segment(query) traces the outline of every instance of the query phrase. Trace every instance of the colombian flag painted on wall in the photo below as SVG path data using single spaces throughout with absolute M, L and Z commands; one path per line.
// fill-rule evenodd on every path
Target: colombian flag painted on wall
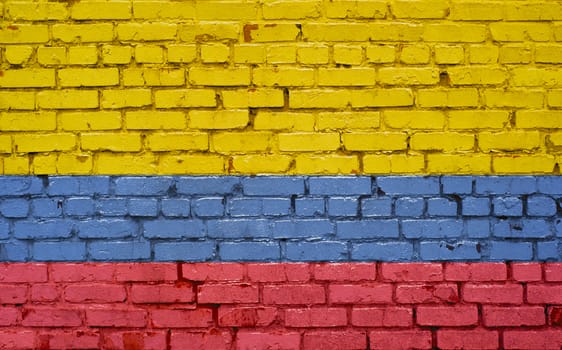
M 494 349 L 559 349 L 562 345 L 562 179 L 559 175 L 562 140 L 562 1 L 498 0 L 95 0 L 49 1 L 6 0 L 0 3 L 0 234 L 0 349 Z

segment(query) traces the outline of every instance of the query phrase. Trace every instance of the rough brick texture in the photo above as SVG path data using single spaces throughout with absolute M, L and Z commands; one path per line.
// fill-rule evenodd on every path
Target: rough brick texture
M 559 203 L 562 199 L 562 179 L 558 177 L 536 176 L 385 176 L 369 177 L 263 176 L 251 177 L 231 176 L 223 177 L 59 176 L 0 177 L 0 261 L 346 261 L 521 261 L 514 273 L 517 280 L 531 282 L 541 277 L 534 266 L 523 264 L 529 261 L 560 261 L 562 229 Z M 503 298 L 487 293 L 481 285 L 474 289 L 468 286 L 465 292 L 477 298 Z M 462 270 L 448 272 L 462 281 L 481 272 Z M 506 291 L 506 302 L 517 303 L 522 297 L 521 291 Z M 547 280 L 561 281 L 559 270 L 549 270 L 546 275 Z M 364 274 L 359 271 L 327 272 L 327 278 L 337 274 Z M 281 272 L 273 271 L 263 277 L 275 279 Z M 418 272 L 402 278 L 416 280 Z
M 0 174 L 312 174 L 465 173 L 469 174 L 558 173 L 562 142 L 562 74 L 559 67 L 562 59 L 561 1 L 369 0 L 298 0 L 170 1 L 166 0 L 68 1 L 34 4 L 18 0 L 5 0 L 0 8 L 4 23 L 0 29 Z M 519 210 L 497 209 L 509 215 Z
M 2 264 L 3 275 L 18 274 L 19 280 L 8 279 L 1 281 L 0 347 L 8 349 L 187 349 L 268 349 L 275 348 L 308 350 L 321 348 L 336 349 L 559 349 L 562 345 L 560 329 L 562 304 L 560 281 L 550 281 L 541 277 L 531 282 L 521 281 L 516 277 L 521 267 L 518 263 L 487 264 L 486 269 L 479 269 L 479 263 L 400 264 L 390 263 L 293 264 L 289 263 L 166 263 L 160 264 L 126 263 L 104 264 L 33 263 L 19 264 Z M 524 299 L 513 305 L 510 301 L 496 298 L 477 300 L 465 290 L 481 288 L 489 292 L 493 284 L 501 296 L 515 287 L 530 298 L 538 292 L 551 297 L 541 299 Z M 459 282 L 447 272 L 456 270 L 480 271 Z M 546 276 L 546 272 L 560 269 L 560 263 L 535 263 L 535 267 Z M 416 272 L 416 280 L 404 278 Z M 45 280 L 37 281 L 38 274 L 45 276 Z M 23 268 L 33 272 L 22 273 Z

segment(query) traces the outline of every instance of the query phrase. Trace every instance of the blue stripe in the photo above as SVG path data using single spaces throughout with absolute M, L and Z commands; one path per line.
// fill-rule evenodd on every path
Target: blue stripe
M 0 260 L 5 261 L 408 261 L 562 261 L 562 225 L 561 220 L 562 176 L 385 176 L 374 177 L 264 176 L 135 177 L 127 176 L 94 176 L 10 177 L 0 177 Z

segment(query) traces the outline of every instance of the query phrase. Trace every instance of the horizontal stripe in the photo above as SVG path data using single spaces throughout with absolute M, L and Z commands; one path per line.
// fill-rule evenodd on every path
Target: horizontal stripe
M 453 260 L 474 261 L 560 261 L 562 229 L 559 207 L 562 196 L 562 177 L 508 176 L 504 177 L 454 176 L 417 177 L 413 176 L 347 177 L 61 177 L 0 177 L 0 259 L 6 261 L 445 261 Z
M 392 349 L 399 348 L 552 349 L 562 347 L 562 264 L 558 263 L 300 263 L 293 264 L 233 263 L 110 263 L 84 264 L 56 263 L 0 263 L 0 347 L 14 349 L 102 348 L 107 349 L 269 349 L 272 344 L 288 349 Z

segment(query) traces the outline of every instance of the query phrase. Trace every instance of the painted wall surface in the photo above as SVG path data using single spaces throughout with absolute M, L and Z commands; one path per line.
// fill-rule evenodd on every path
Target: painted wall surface
M 15 1 L 0 2 L 0 260 L 0 349 L 534 349 L 562 348 L 562 179 L 559 166 L 562 150 L 562 0 L 208 0 L 186 1 L 123 0 Z
M 466 173 L 470 174 L 557 173 L 562 141 L 562 89 L 562 43 L 562 6 L 560 1 L 370 0 L 210 1 L 108 1 L 31 2 L 3 1 L 4 20 L 0 37 L 2 48 L 0 150 L 4 174 L 309 174 Z

